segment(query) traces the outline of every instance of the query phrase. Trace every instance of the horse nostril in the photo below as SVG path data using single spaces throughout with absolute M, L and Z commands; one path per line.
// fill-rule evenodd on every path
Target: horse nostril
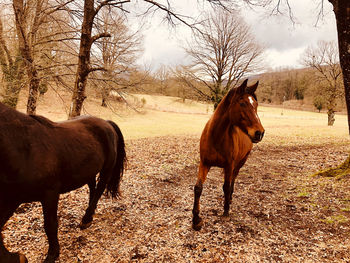
M 256 131 L 255 134 L 255 138 L 259 140 L 260 140 L 261 136 L 261 132 L 260 131 Z
M 255 140 L 260 141 L 261 141 L 264 135 L 264 130 L 263 132 L 257 131 L 255 133 Z

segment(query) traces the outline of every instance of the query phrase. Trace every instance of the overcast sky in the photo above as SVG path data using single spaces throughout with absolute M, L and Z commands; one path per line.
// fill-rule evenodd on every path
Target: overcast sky
M 257 41 L 265 46 L 266 50 L 265 54 L 267 66 L 275 69 L 281 67 L 300 67 L 299 61 L 300 56 L 307 46 L 316 44 L 318 40 L 336 41 L 337 37 L 335 20 L 331 5 L 328 1 L 324 1 L 324 18 L 315 26 L 317 14 L 319 10 L 317 5 L 321 0 L 292 0 L 291 3 L 295 21 L 294 25 L 291 21 L 288 16 L 268 16 L 265 9 L 244 10 L 241 14 L 243 18 L 251 27 L 252 31 L 255 36 Z M 172 66 L 180 64 L 185 64 L 188 60 L 182 47 L 190 36 L 190 31 L 184 26 L 179 26 L 172 30 L 166 23 L 161 24 L 160 12 L 149 19 L 149 24 L 145 27 L 144 34 L 144 44 L 145 52 L 138 62 L 148 65 L 152 65 L 153 71 L 162 64 Z M 176 0 L 177 10 L 188 15 L 197 14 L 195 10 L 195 3 L 198 1 Z

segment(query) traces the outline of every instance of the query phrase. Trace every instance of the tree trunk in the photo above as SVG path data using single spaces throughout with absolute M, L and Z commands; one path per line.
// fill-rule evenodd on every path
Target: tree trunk
M 106 98 L 104 97 L 103 96 L 101 106 L 103 107 L 107 107 Z
M 333 125 L 335 121 L 335 114 L 334 110 L 330 110 L 332 109 L 328 110 L 327 115 L 328 113 L 328 126 L 333 126 Z
M 29 69 L 28 70 L 28 75 L 30 80 L 29 87 L 29 91 L 27 103 L 27 114 L 36 115 L 37 101 L 39 93 L 39 88 L 40 80 L 38 79 L 37 72 L 36 68 L 33 66 Z
M 342 69 L 343 77 L 345 92 L 345 97 L 347 109 L 348 117 L 348 123 L 349 135 L 350 133 L 350 0 L 328 0 L 333 4 L 337 25 L 338 39 L 339 51 L 340 65 Z
M 336 19 L 338 36 L 339 54 L 340 61 L 340 65 L 342 69 L 343 77 L 345 92 L 345 98 L 347 107 L 348 123 L 349 135 L 350 133 L 350 0 L 329 0 L 333 6 Z M 350 155 L 345 162 L 339 166 L 335 168 L 330 168 L 326 170 L 316 173 L 316 175 L 323 176 L 329 176 L 336 177 L 340 178 L 349 174 L 350 172 Z
M 221 78 L 220 77 L 217 81 L 217 83 L 215 85 L 213 97 L 214 103 L 214 110 L 215 110 L 221 101 L 223 97 L 222 84 Z
M 28 41 L 28 37 L 26 33 L 26 18 L 24 12 L 24 5 L 23 0 L 14 0 L 13 3 L 14 12 L 15 12 L 17 34 L 19 42 L 19 49 L 25 65 L 28 77 L 29 83 L 29 93 L 27 105 L 27 114 L 35 114 L 36 112 L 37 101 L 39 85 L 40 81 L 38 77 L 38 73 L 34 62 L 34 58 L 32 50 Z
M 80 115 L 82 109 L 83 103 L 86 98 L 85 92 L 87 81 L 88 75 L 90 71 L 90 51 L 93 40 L 92 39 L 92 31 L 94 16 L 95 18 L 94 0 L 84 0 L 84 16 L 82 25 L 82 29 L 80 41 L 80 45 L 78 61 L 78 65 L 75 82 L 72 99 L 72 102 L 69 114 L 69 119 L 73 118 Z

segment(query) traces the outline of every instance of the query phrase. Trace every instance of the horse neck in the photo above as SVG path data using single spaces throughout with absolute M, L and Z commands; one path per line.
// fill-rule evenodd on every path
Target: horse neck
M 223 133 L 230 130 L 233 126 L 237 126 L 239 124 L 231 121 L 229 110 L 230 104 L 227 97 L 224 97 L 223 101 L 219 104 L 213 115 L 212 120 L 211 126 L 212 132 L 214 136 L 222 136 L 222 132 Z

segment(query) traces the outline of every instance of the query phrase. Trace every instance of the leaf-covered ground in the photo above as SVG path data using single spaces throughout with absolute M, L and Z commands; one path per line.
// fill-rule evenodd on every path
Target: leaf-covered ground
M 132 140 L 127 142 L 129 166 L 122 183 L 123 197 L 117 200 L 111 200 L 104 196 L 100 200 L 92 226 L 85 230 L 79 230 L 78 225 L 88 202 L 88 191 L 86 187 L 61 196 L 59 211 L 59 237 L 61 248 L 60 259 L 56 262 L 350 262 L 350 177 L 339 180 L 332 178 L 316 178 L 309 175 L 317 170 L 336 165 L 348 156 L 349 142 L 314 144 L 308 143 L 278 145 L 277 143 L 265 142 L 254 146 L 252 154 L 237 178 L 230 216 L 227 220 L 221 217 L 223 210 L 222 173 L 220 169 L 214 168 L 209 173 L 201 199 L 201 214 L 205 222 L 201 231 L 196 232 L 191 229 L 191 213 L 193 201 L 193 187 L 196 180 L 199 155 L 198 150 L 199 136 L 165 137 Z M 22 205 L 8 222 L 3 232 L 7 247 L 12 251 L 20 251 L 26 255 L 30 262 L 39 262 L 43 260 L 48 247 L 44 231 L 41 207 L 38 203 Z

